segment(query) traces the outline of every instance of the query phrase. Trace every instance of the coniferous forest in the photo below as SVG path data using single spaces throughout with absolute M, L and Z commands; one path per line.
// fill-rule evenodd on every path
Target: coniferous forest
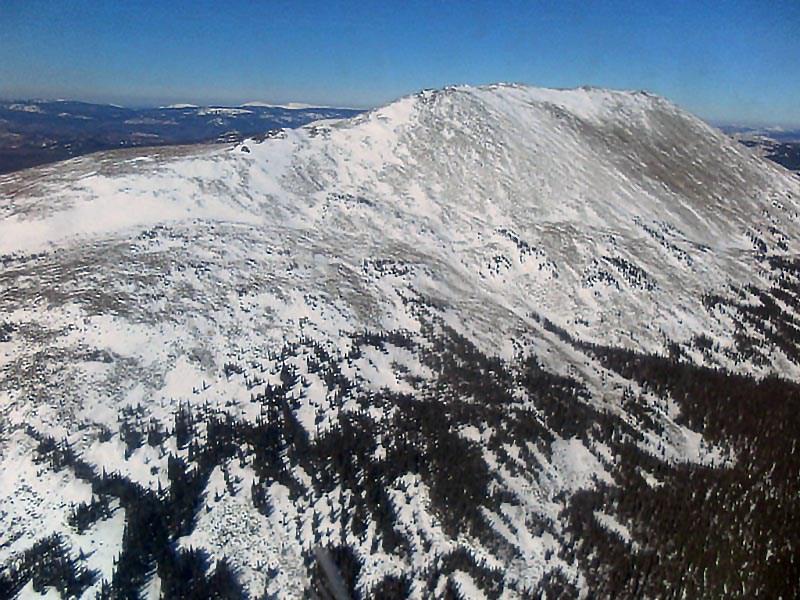
M 246 598 L 230 560 L 177 546 L 177 539 L 190 533 L 204 507 L 206 486 L 212 469 L 236 461 L 252 466 L 255 477 L 250 486 L 254 507 L 265 516 L 273 511 L 267 490 L 272 481 L 287 486 L 293 499 L 346 492 L 349 501 L 337 515 L 340 540 L 307 550 L 308 596 L 332 598 L 330 574 L 320 565 L 319 550 L 323 550 L 352 597 L 405 598 L 411 590 L 409 576 L 389 576 L 366 590 L 358 581 L 364 558 L 347 540 L 364 536 L 373 523 L 381 551 L 404 558 L 413 552 L 387 490 L 407 473 L 417 476 L 429 487 L 431 506 L 449 537 L 477 539 L 497 556 L 512 562 L 516 552 L 485 517 L 522 500 L 498 478 L 498 466 L 486 463 L 487 449 L 503 470 L 535 474 L 559 437 L 604 445 L 612 455 L 611 480 L 600 479 L 564 500 L 559 519 L 565 527 L 543 518 L 535 527 L 563 540 L 563 563 L 577 565 L 594 597 L 741 597 L 788 598 L 800 595 L 800 453 L 796 447 L 800 421 L 800 385 L 777 377 L 757 379 L 691 363 L 678 346 L 663 356 L 581 342 L 548 321 L 541 325 L 571 347 L 599 361 L 606 370 L 631 383 L 622 393 L 621 412 L 601 408 L 579 377 L 555 374 L 531 354 L 514 365 L 483 353 L 467 339 L 431 315 L 421 337 L 402 332 L 364 332 L 352 338 L 350 348 L 336 355 L 310 339 L 276 349 L 280 383 L 255 386 L 251 401 L 261 408 L 256 422 L 243 422 L 214 407 L 180 405 L 171 428 L 163 430 L 130 409 L 121 414 L 119 435 L 131 452 L 145 444 L 160 446 L 170 439 L 187 455 L 168 457 L 168 485 L 152 490 L 88 464 L 66 442 L 29 431 L 38 440 L 37 461 L 51 470 L 67 469 L 92 486 L 92 501 L 72 507 L 67 520 L 76 531 L 85 531 L 117 509 L 126 512 L 123 540 L 112 578 L 102 582 L 101 598 L 138 598 L 156 573 L 165 598 Z M 42 540 L 1 568 L 0 597 L 11 598 L 30 581 L 38 591 L 52 585 L 64 597 L 77 597 L 98 578 L 63 540 L 57 535 Z M 663 432 L 664 422 L 645 394 L 676 402 L 681 412 L 677 420 L 736 457 L 721 466 L 676 462 L 642 448 L 645 435 Z M 433 376 L 428 380 L 414 380 L 414 393 L 366 390 L 342 369 L 368 350 L 400 347 L 419 356 Z M 465 571 L 488 598 L 501 598 L 507 585 L 501 573 L 461 547 L 412 573 L 428 582 L 425 594 L 463 597 L 449 576 Z M 295 415 L 304 376 L 287 359 L 305 355 L 307 372 L 320 375 L 339 404 L 335 423 L 311 438 Z M 787 284 L 763 293 L 759 315 L 732 299 L 729 303 L 786 350 L 799 347 L 797 324 L 769 298 L 797 301 L 797 289 Z M 517 587 L 514 592 L 530 598 L 572 598 L 578 594 L 575 580 L 559 569 L 552 569 L 533 588 Z M 490 433 L 480 444 L 458 433 L 478 422 Z M 608 514 L 627 526 L 628 538 L 603 525 L 595 515 Z M 228 377 L 249 377 L 247 366 L 230 363 L 224 367 Z M 378 422 L 371 417 L 370 407 L 391 407 L 391 417 Z M 292 474 L 297 464 L 312 476 L 309 487 Z M 741 337 L 741 352 L 751 352 L 752 341 Z M 727 301 L 709 297 L 709 307 Z

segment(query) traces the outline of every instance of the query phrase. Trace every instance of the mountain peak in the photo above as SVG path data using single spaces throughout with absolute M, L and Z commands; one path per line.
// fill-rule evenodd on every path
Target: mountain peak
M 665 105 L 669 103 L 665 99 L 646 91 L 617 90 L 591 86 L 583 86 L 572 88 L 546 88 L 517 83 L 495 83 L 475 86 L 471 85 L 459 85 L 449 86 L 439 89 L 428 89 L 420 91 L 413 96 L 425 102 L 437 97 L 448 97 L 460 94 L 471 95 L 477 97 L 501 99 L 526 103 L 558 106 L 578 116 L 594 118 L 601 114 L 607 116 L 627 105 L 644 106 L 651 104 Z

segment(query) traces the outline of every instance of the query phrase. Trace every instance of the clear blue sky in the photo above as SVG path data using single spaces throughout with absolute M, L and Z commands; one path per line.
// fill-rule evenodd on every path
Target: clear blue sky
M 0 0 L 0 98 L 53 97 L 113 102 L 137 106 L 171 102 L 236 103 L 252 100 L 293 101 L 368 107 L 423 88 L 456 83 L 521 82 L 550 87 L 569 87 L 586 84 L 618 88 L 647 89 L 666 96 L 698 114 L 712 120 L 800 125 L 800 0 L 622 1 L 481 2 L 477 1 L 289 2 L 152 0 Z

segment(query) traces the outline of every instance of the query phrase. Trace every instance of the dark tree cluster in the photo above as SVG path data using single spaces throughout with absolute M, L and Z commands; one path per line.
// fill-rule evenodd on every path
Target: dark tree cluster
M 97 573 L 86 569 L 83 555 L 74 556 L 69 546 L 60 535 L 56 534 L 40 540 L 31 547 L 0 567 L 0 598 L 14 598 L 31 581 L 34 592 L 43 593 L 51 586 L 64 598 L 77 598 L 96 581 Z
M 627 260 L 618 256 L 607 256 L 602 259 L 611 264 L 631 286 L 638 288 L 649 290 L 655 289 L 655 284 L 645 271 L 641 268 Z
M 100 520 L 103 520 L 111 517 L 112 513 L 109 497 L 105 495 L 101 495 L 92 497 L 89 502 L 82 502 L 74 506 L 69 513 L 67 517 L 67 523 L 79 533 L 83 533 Z
M 165 598 L 242 598 L 243 594 L 236 580 L 236 574 L 225 561 L 218 561 L 214 569 L 210 570 L 208 557 L 201 552 L 178 549 L 175 543 L 178 538 L 192 531 L 209 475 L 215 464 L 212 453 L 199 452 L 194 465 L 190 467 L 183 459 L 170 455 L 168 461 L 169 487 L 154 491 L 143 487 L 116 473 L 98 473 L 78 456 L 68 443 L 56 441 L 30 429 L 30 434 L 38 440 L 37 461 L 49 463 L 53 469 L 70 468 L 77 478 L 92 484 L 93 501 L 74 507 L 67 519 L 78 532 L 86 531 L 99 519 L 107 517 L 110 499 L 117 499 L 126 516 L 121 553 L 115 560 L 115 567 L 112 579 L 102 583 L 101 597 L 119 599 L 140 598 L 144 587 L 155 573 L 160 577 Z M 95 581 L 96 574 L 87 579 L 83 558 L 54 561 L 52 545 L 37 544 L 25 552 L 44 574 L 34 581 L 35 586 L 39 580 L 62 582 L 78 581 L 84 589 Z M 3 573 L 13 573 L 9 579 L 15 588 L 24 586 L 39 571 L 17 568 L 13 565 L 3 565 Z M 63 597 L 76 597 L 80 594 L 67 593 Z M 71 569 L 72 576 L 64 574 Z
M 565 331 L 550 327 L 574 346 L 595 356 L 606 367 L 655 394 L 677 401 L 681 409 L 681 421 L 724 450 L 731 449 L 736 457 L 732 464 L 713 466 L 664 462 L 644 452 L 637 445 L 610 437 L 606 442 L 622 459 L 617 468 L 617 486 L 598 485 L 595 490 L 576 493 L 564 515 L 576 544 L 566 559 L 578 558 L 591 586 L 601 597 L 631 598 L 648 597 L 799 597 L 800 589 L 800 452 L 797 447 L 797 433 L 800 429 L 800 385 L 773 376 L 761 379 L 685 363 L 679 355 L 658 356 L 575 341 Z M 594 511 L 606 512 L 628 526 L 638 551 L 595 520 Z M 760 307 L 770 319 L 791 318 L 763 303 Z M 642 470 L 651 474 L 660 484 L 655 488 L 642 477 Z
M 738 353 L 732 357 L 738 360 L 751 360 L 757 364 L 766 364 L 768 358 L 777 349 L 795 364 L 800 364 L 800 284 L 800 260 L 778 256 L 764 258 L 765 266 L 774 272 L 774 284 L 766 290 L 751 284 L 731 295 L 709 295 L 704 298 L 704 304 L 710 312 L 722 306 L 735 316 L 737 349 Z
M 0 324 L 0 343 L 10 342 L 12 333 L 16 332 L 16 326 L 12 323 L 4 322 Z
M 664 223 L 657 223 L 661 227 L 661 231 L 652 225 L 645 224 L 639 217 L 635 217 L 634 222 L 663 247 L 673 257 L 687 266 L 692 267 L 694 262 L 691 256 L 684 250 L 671 241 L 667 235 L 676 233 L 674 229 L 670 229 L 668 225 Z

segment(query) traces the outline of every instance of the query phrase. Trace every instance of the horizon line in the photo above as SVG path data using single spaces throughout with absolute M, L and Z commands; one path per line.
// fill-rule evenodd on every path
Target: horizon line
M 583 85 L 571 87 L 558 87 L 536 86 L 521 82 L 496 82 L 485 84 L 452 84 L 439 87 L 423 88 L 402 95 L 383 103 L 359 106 L 338 105 L 334 103 L 314 103 L 294 100 L 283 102 L 274 102 L 263 100 L 248 100 L 240 102 L 193 102 L 186 100 L 158 102 L 157 101 L 121 103 L 102 100 L 89 100 L 72 97 L 54 97 L 38 96 L 20 97 L 0 96 L 0 103 L 44 103 L 69 102 L 99 106 L 105 106 L 133 110 L 140 110 L 208 108 L 280 108 L 288 110 L 307 110 L 316 108 L 350 110 L 366 112 L 423 91 L 465 86 L 472 87 L 480 87 L 494 85 L 521 85 L 556 90 L 574 90 L 586 88 L 631 92 L 643 92 L 670 99 L 649 89 L 615 88 L 592 85 Z M 729 127 L 760 129 L 772 129 L 776 132 L 792 132 L 800 129 L 800 122 L 771 121 L 752 119 L 708 117 L 681 107 L 716 128 Z

